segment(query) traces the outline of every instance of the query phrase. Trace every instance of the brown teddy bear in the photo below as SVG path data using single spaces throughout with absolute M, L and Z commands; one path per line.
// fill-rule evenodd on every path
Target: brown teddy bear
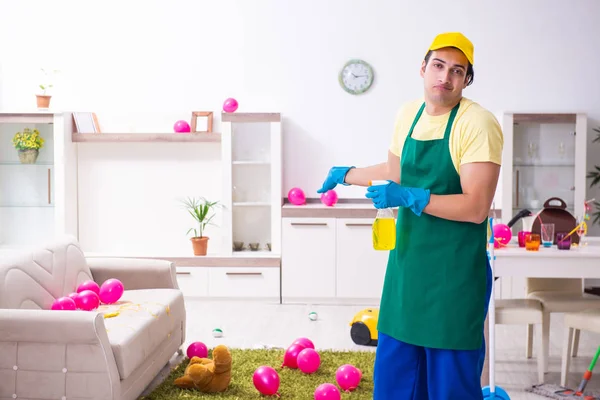
M 207 393 L 224 392 L 228 387 L 231 380 L 232 358 L 229 349 L 223 345 L 217 345 L 213 351 L 213 359 L 196 357 L 192 357 L 182 377 L 175 379 L 174 384 L 181 388 L 190 389 L 194 388 Z

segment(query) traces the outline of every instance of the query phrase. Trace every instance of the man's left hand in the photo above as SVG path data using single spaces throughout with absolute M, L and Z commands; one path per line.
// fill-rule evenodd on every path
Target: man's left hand
M 423 210 L 429 202 L 430 198 L 430 190 L 419 188 L 411 188 L 402 186 L 392 181 L 388 181 L 385 185 L 368 186 L 366 197 L 371 199 L 376 208 L 403 207 L 411 209 L 417 216 L 421 215 Z

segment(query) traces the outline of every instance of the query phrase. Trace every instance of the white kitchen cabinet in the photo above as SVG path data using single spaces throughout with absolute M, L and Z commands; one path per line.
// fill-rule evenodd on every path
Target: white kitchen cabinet
M 176 267 L 176 274 L 178 285 L 180 289 L 185 297 L 208 297 L 209 277 L 208 268 L 190 267 Z
M 208 269 L 209 283 L 208 295 L 212 298 L 233 298 L 256 299 L 265 299 L 280 302 L 280 269 L 272 267 L 212 267 Z
M 336 297 L 342 299 L 370 300 L 378 304 L 383 286 L 389 251 L 378 251 L 373 249 L 372 238 L 372 219 L 354 218 L 339 218 L 336 222 Z
M 282 218 L 282 264 L 281 268 L 282 296 L 282 302 L 301 302 L 335 298 L 336 292 L 336 218 Z

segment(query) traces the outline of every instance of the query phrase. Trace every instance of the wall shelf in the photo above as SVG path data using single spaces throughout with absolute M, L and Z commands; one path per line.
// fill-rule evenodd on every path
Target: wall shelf
M 194 133 L 186 134 L 164 133 L 89 133 L 85 134 L 81 133 L 72 133 L 72 142 L 101 143 L 114 143 L 137 142 L 221 142 L 221 133 Z

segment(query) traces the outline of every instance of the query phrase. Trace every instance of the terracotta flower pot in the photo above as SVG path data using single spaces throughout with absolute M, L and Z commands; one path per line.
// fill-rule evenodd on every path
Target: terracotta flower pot
M 45 109 L 49 108 L 51 97 L 52 96 L 46 95 L 36 95 L 37 101 L 37 107 L 41 109 Z
M 37 159 L 39 154 L 39 150 L 37 149 L 27 149 L 25 150 L 18 150 L 18 154 L 20 162 L 23 164 L 33 164 L 35 163 Z
M 190 239 L 192 242 L 194 255 L 199 256 L 205 256 L 207 253 L 207 246 L 209 238 L 210 237 L 203 236 L 205 237 L 194 237 Z

